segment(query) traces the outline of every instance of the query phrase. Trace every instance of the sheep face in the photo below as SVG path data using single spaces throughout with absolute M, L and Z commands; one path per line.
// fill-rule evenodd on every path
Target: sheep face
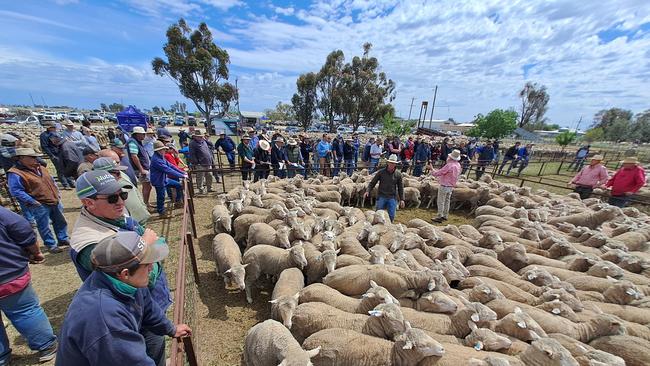
M 450 297 L 439 291 L 434 291 L 432 292 L 427 292 L 422 294 L 418 302 L 418 306 L 419 310 L 427 312 L 441 313 L 452 314 L 456 312 L 458 308 L 457 303 L 450 298 Z
M 233 200 L 231 201 L 229 206 L 229 210 L 232 215 L 236 215 L 240 214 L 243 209 L 243 201 L 240 199 L 236 200 Z
M 520 243 L 516 243 L 511 245 L 506 246 L 497 256 L 498 260 L 502 262 L 512 270 L 517 271 L 524 267 L 528 264 L 528 258 L 526 254 L 526 250 L 524 246 Z
M 548 250 L 548 254 L 549 258 L 554 258 L 552 259 L 563 257 L 569 255 L 575 254 L 576 250 L 574 246 L 567 242 L 562 241 L 552 245 Z
M 363 227 L 362 228 L 357 236 L 357 240 L 362 241 L 366 240 L 372 228 L 372 225 L 368 222 L 367 221 L 363 223 Z
M 291 259 L 301 270 L 305 268 L 308 264 L 306 258 L 305 259 L 304 249 L 302 245 L 302 243 L 299 244 L 288 249 L 290 254 Z
M 383 326 L 383 328 L 394 335 L 403 333 L 405 331 L 404 318 L 399 304 L 389 303 L 383 303 L 378 305 L 372 310 L 367 313 L 373 317 L 379 318 Z
M 390 254 L 390 253 L 385 247 L 377 245 L 368 249 L 368 253 L 369 252 L 371 256 L 370 260 L 371 264 L 385 264 L 386 257 L 387 258 Z
M 553 284 L 555 281 L 553 277 L 547 270 L 538 268 L 535 266 L 528 270 L 522 274 L 522 278 L 538 286 L 547 286 Z
M 395 337 L 395 343 L 394 347 L 402 353 L 407 353 L 415 356 L 412 357 L 408 357 L 408 359 L 419 359 L 427 357 L 441 357 L 444 355 L 445 351 L 443 346 L 423 331 L 416 328 L 412 328 L 408 322 L 405 322 L 406 330 L 405 332 Z
M 610 277 L 609 279 L 612 283 L 603 293 L 604 298 L 608 302 L 625 305 L 633 302 L 642 298 L 643 294 L 632 282 L 624 280 L 616 280 Z
M 324 219 L 318 216 L 317 216 L 313 218 L 313 224 L 314 222 L 312 229 L 312 234 L 315 235 L 323 231 L 324 229 Z
M 468 296 L 469 301 L 474 302 L 478 302 L 484 304 L 496 299 L 501 299 L 505 298 L 503 294 L 497 288 L 483 283 L 479 285 L 472 288 L 469 293 Z
M 403 248 L 405 239 L 403 235 L 399 234 L 395 236 L 395 237 L 390 245 L 389 250 L 394 253 Z
M 517 307 L 514 312 L 507 315 L 498 321 L 497 325 L 495 328 L 496 331 L 509 335 L 525 342 L 533 341 L 548 336 L 545 332 L 534 319 Z
M 298 224 L 291 227 L 291 232 L 293 235 L 294 239 L 304 240 L 306 241 L 311 239 L 311 229 L 312 228 L 307 225 L 302 225 Z
M 326 269 L 327 269 L 327 273 L 333 272 L 336 266 L 336 262 L 337 256 L 340 250 L 341 249 L 339 249 L 335 251 L 333 250 L 325 250 L 318 258 L 323 261 L 324 264 Z
M 367 241 L 369 245 L 374 245 L 378 243 L 379 241 L 379 235 L 377 231 L 373 229 L 372 229 L 368 232 Z
M 283 220 L 287 217 L 288 212 L 285 207 L 279 204 L 274 204 L 271 208 L 271 214 L 272 214 L 274 218 L 278 219 Z
M 470 320 L 476 324 L 481 325 L 486 323 L 497 319 L 497 314 L 492 310 L 488 307 L 480 303 L 474 302 L 470 302 L 461 297 L 460 299 L 465 304 L 465 308 L 460 310 L 457 314 L 463 313 L 463 315 L 468 315 L 466 320 Z
M 490 231 L 486 231 L 483 235 L 483 237 L 478 241 L 478 245 L 484 248 L 488 248 L 491 249 L 495 247 L 495 246 L 502 245 L 503 241 L 501 237 L 500 237 L 498 233 Z
M 558 300 L 568 305 L 572 310 L 577 311 L 583 311 L 583 305 L 579 299 L 570 293 L 564 288 L 554 289 L 546 287 L 543 292 L 539 297 L 539 300 L 543 302 L 549 302 L 553 301 Z
M 609 277 L 615 278 L 619 278 L 623 276 L 623 271 L 620 267 L 613 263 L 608 261 L 602 261 L 593 265 L 587 272 L 587 274 L 598 277 L 606 278 Z
M 382 210 L 381 210 L 374 212 L 372 224 L 385 224 L 390 223 L 390 219 L 387 212 L 388 211 Z
M 435 291 L 433 290 L 441 291 L 445 293 L 451 293 L 451 288 L 444 275 L 439 271 L 427 269 L 423 272 L 430 278 L 429 283 L 427 289 L 430 291 Z
M 287 249 L 290 248 L 291 244 L 289 238 L 289 237 L 291 230 L 289 227 L 285 226 L 280 226 L 276 231 L 276 241 L 278 245 L 282 247 Z
M 510 348 L 512 342 L 507 337 L 501 336 L 491 330 L 484 328 L 478 328 L 475 323 L 469 320 L 468 325 L 472 332 L 465 338 L 464 342 L 466 346 L 474 348 L 478 350 L 497 351 Z
M 283 325 L 289 329 L 291 329 L 292 325 L 292 317 L 297 306 L 299 301 L 299 293 L 294 294 L 296 295 L 290 296 L 283 296 L 273 300 L 269 301 L 274 307 L 279 317 L 282 321 Z
M 585 255 L 580 255 L 570 261 L 567 265 L 567 269 L 574 271 L 582 272 L 586 272 L 590 267 L 596 264 L 596 260 Z
M 236 264 L 223 273 L 229 278 L 231 282 L 237 285 L 240 290 L 245 290 L 245 269 L 249 264 L 239 265 L 241 264 Z
M 555 315 L 560 316 L 575 322 L 578 322 L 577 316 L 570 306 L 562 302 L 558 299 L 557 299 L 550 302 L 546 302 L 536 307 L 538 308 Z
M 567 365 L 578 365 L 578 363 L 568 350 L 562 346 L 559 342 L 551 338 L 544 338 L 532 342 L 530 347 L 527 347 L 520 357 L 525 364 L 562 366 Z
M 375 299 L 382 303 L 390 303 L 399 305 L 399 301 L 394 297 L 390 293 L 387 289 L 383 287 L 376 284 L 376 282 L 371 280 L 370 283 L 370 288 L 361 296 L 364 298 L 368 298 Z

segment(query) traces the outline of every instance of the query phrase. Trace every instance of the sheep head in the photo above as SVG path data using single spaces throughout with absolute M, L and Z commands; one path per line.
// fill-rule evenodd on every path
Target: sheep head
M 573 310 L 578 312 L 583 310 L 583 305 L 581 301 L 577 297 L 570 293 L 564 288 L 556 288 L 544 287 L 543 292 L 538 298 L 540 302 L 549 302 L 553 301 L 558 300 L 566 304 Z
M 509 268 L 515 272 L 528 265 L 528 258 L 526 254 L 526 250 L 525 246 L 519 243 L 514 243 L 516 244 L 506 245 L 497 255 L 497 259 Z
M 295 224 L 291 226 L 291 234 L 292 232 L 294 238 L 307 241 L 311 239 L 312 233 L 311 227 L 309 225 L 299 224 Z
M 275 237 L 276 243 L 280 246 L 286 249 L 290 248 L 291 245 L 289 237 L 291 230 L 289 227 L 282 225 L 276 230 Z
M 575 322 L 578 322 L 578 319 L 575 313 L 570 306 L 564 303 L 558 299 L 552 301 L 543 303 L 543 304 L 536 306 L 538 308 L 555 315 L 560 316 Z
M 568 350 L 561 345 L 557 340 L 550 338 L 542 338 L 532 342 L 530 347 L 527 347 L 525 351 L 520 356 L 520 358 L 525 364 L 538 365 L 561 366 L 578 365 L 578 363 Z
M 547 336 L 545 332 L 534 319 L 524 312 L 518 307 L 516 307 L 513 313 L 508 314 L 497 322 L 495 329 L 498 332 L 506 334 L 525 342 L 534 341 Z
M 439 291 L 433 291 L 431 292 L 426 292 L 421 295 L 417 301 L 419 311 L 421 311 L 437 313 L 452 314 L 456 312 L 458 308 L 457 303 L 449 296 Z
M 394 359 L 402 359 L 411 360 L 414 361 L 407 364 L 418 364 L 424 357 L 441 357 L 444 355 L 445 351 L 443 346 L 422 330 L 416 328 L 412 328 L 409 321 L 404 322 L 406 330 L 405 332 L 395 337 L 395 343 L 393 347 Z
M 403 234 L 397 233 L 396 233 L 394 238 L 392 242 L 389 247 L 389 250 L 394 253 L 398 251 L 404 247 L 405 238 Z
M 475 286 L 469 291 L 468 298 L 470 302 L 478 302 L 484 304 L 496 299 L 505 299 L 505 297 L 498 288 L 489 285 L 484 283 L 482 283 L 477 286 Z
M 554 259 L 574 254 L 577 252 L 574 246 L 569 243 L 565 241 L 561 241 L 552 245 L 548 250 L 548 257 Z
M 299 301 L 299 292 L 291 296 L 282 296 L 276 299 L 269 301 L 277 312 L 284 325 L 290 330 L 292 326 L 292 318 L 295 310 L 298 305 Z
M 240 199 L 236 199 L 238 200 L 234 200 L 230 201 L 229 208 L 230 213 L 234 215 L 236 215 L 240 214 L 243 209 L 243 201 Z
M 464 305 L 464 308 L 459 309 L 452 317 L 454 321 L 461 325 L 466 325 L 468 320 L 470 320 L 479 325 L 483 325 L 489 322 L 497 319 L 497 314 L 490 308 L 478 302 L 471 302 L 462 297 L 458 297 Z M 467 334 L 470 331 L 468 327 Z
M 303 269 L 308 265 L 306 258 L 305 259 L 304 249 L 301 241 L 298 241 L 300 242 L 296 245 L 288 249 L 292 262 L 297 265 L 298 268 Z
M 598 314 L 593 318 L 588 321 L 589 325 L 592 330 L 592 337 L 595 338 L 604 336 L 617 335 L 623 335 L 627 334 L 627 330 L 622 320 L 614 315 L 608 314 Z
M 245 269 L 249 264 L 235 264 L 229 269 L 224 272 L 225 276 L 229 277 L 231 282 L 236 284 L 241 291 L 245 290 Z
M 388 224 L 390 223 L 390 219 L 388 215 L 388 212 L 384 210 L 379 210 L 374 213 L 372 223 L 375 224 Z
M 357 240 L 362 241 L 366 240 L 372 228 L 372 226 L 369 221 L 365 221 L 363 224 L 362 228 L 357 236 Z
M 390 251 L 386 248 L 382 246 L 378 245 L 377 245 L 368 249 L 368 253 L 369 252 L 371 256 L 370 260 L 371 264 L 385 264 L 385 260 L 390 256 Z
M 441 291 L 445 293 L 451 293 L 451 288 L 449 284 L 444 276 L 442 272 L 435 270 L 427 269 L 418 273 L 423 273 L 429 281 L 427 287 L 428 291 L 435 291 L 433 290 Z
M 418 235 L 425 240 L 433 242 L 434 244 L 441 240 L 440 236 L 433 225 L 426 225 L 418 229 Z
M 372 310 L 368 311 L 368 314 L 372 317 L 377 319 L 381 324 L 381 326 L 390 338 L 402 333 L 406 330 L 404 324 L 405 320 L 399 304 L 389 303 L 381 303 Z
M 579 255 L 567 263 L 567 269 L 574 271 L 581 272 L 585 272 L 592 266 L 597 263 L 598 259 L 592 256 L 584 255 Z
M 631 282 L 626 280 L 617 280 L 611 277 L 607 277 L 611 284 L 603 293 L 604 298 L 608 302 L 617 304 L 626 305 L 640 299 L 644 296 L 637 286 Z
M 469 335 L 465 337 L 464 342 L 466 346 L 471 347 L 477 350 L 494 351 L 511 348 L 512 342 L 506 337 L 500 335 L 486 328 L 478 328 L 476 324 L 470 320 L 468 320 L 468 325 L 471 331 Z
M 588 269 L 587 274 L 598 277 L 605 278 L 609 277 L 616 278 L 621 278 L 624 273 L 622 269 L 614 263 L 607 261 L 600 261 L 592 266 Z
M 534 266 L 522 274 L 523 279 L 532 283 L 538 286 L 549 286 L 555 282 L 553 275 L 546 270 Z
M 496 246 L 504 244 L 503 243 L 503 241 L 499 234 L 495 232 L 491 231 L 486 231 L 485 233 L 484 231 L 482 238 L 478 240 L 478 245 L 481 247 L 485 248 L 492 249 Z
M 324 225 L 325 221 L 322 217 L 318 216 L 313 216 L 313 221 L 312 234 L 315 235 L 323 231 L 324 229 Z
M 340 249 L 334 250 L 329 249 L 324 251 L 317 257 L 318 260 L 322 260 L 328 273 L 330 273 L 335 270 L 337 256 L 340 251 Z
M 362 299 L 372 299 L 379 303 L 395 304 L 399 305 L 399 301 L 385 288 L 381 286 L 377 285 L 375 281 L 371 280 L 369 289 L 362 295 Z

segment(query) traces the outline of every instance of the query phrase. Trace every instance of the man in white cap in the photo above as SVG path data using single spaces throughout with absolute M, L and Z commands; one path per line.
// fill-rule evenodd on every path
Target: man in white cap
M 150 181 L 149 171 L 150 167 L 150 157 L 143 143 L 146 133 L 143 127 L 137 126 L 132 129 L 131 137 L 126 144 L 130 163 L 134 170 L 135 170 L 138 181 L 142 186 L 142 193 L 145 204 L 149 205 L 149 200 L 152 187 Z
M 608 181 L 608 173 L 606 168 L 601 163 L 603 159 L 603 155 L 594 155 L 591 159 L 589 165 L 585 167 L 573 178 L 569 184 L 574 186 L 574 192 L 578 193 L 581 199 L 589 198 L 594 188 L 600 187 Z
M 87 144 L 81 132 L 75 130 L 74 128 L 75 126 L 73 122 L 67 119 L 66 119 L 63 124 L 66 128 L 63 131 L 63 138 L 74 143 L 82 148 Z
M 432 172 L 432 175 L 438 179 L 439 185 L 437 198 L 438 216 L 431 221 L 438 223 L 442 223 L 448 219 L 451 198 L 453 190 L 457 183 L 462 168 L 459 162 L 461 158 L 461 154 L 459 150 L 453 150 L 449 155 L 448 153 L 446 164 L 439 170 L 434 170 L 431 166 L 429 167 Z
M 270 154 L 271 150 L 271 146 L 268 141 L 264 140 L 260 140 L 257 147 L 254 150 L 254 158 L 255 166 L 254 183 L 261 179 L 266 179 L 269 175 L 271 163 L 271 158 Z
M 168 148 L 161 140 L 154 143 L 154 155 L 151 161 L 151 182 L 156 190 L 156 205 L 158 214 L 162 217 L 166 218 L 171 217 L 165 211 L 165 196 L 167 189 L 176 189 L 176 200 L 175 204 L 181 203 L 183 199 L 183 186 L 178 180 L 187 178 L 187 174 L 167 161 L 164 156 Z
M 375 185 L 379 182 L 376 210 L 386 210 L 391 220 L 394 220 L 399 199 L 399 207 L 404 208 L 404 190 L 401 172 L 395 168 L 399 161 L 396 154 L 391 154 L 388 159 L 386 168 L 377 171 L 364 194 L 364 200 L 368 197 L 369 193 L 373 191 Z
M 147 288 L 156 265 L 168 256 L 169 249 L 165 243 L 159 241 L 157 235 L 148 229 L 141 235 L 131 231 L 121 231 L 103 238 L 92 250 L 90 260 L 94 269 L 74 296 L 64 319 L 60 334 L 60 339 L 55 366 L 79 366 L 139 365 L 154 366 L 162 364 L 152 359 L 148 351 L 143 332 L 150 332 L 159 336 L 181 337 L 191 335 L 191 328 L 185 324 L 174 324 L 165 317 L 164 310 L 156 305 Z M 163 343 L 163 365 L 165 364 Z
M 63 207 L 61 203 L 61 196 L 55 182 L 46 169 L 41 167 L 37 158 L 43 155 L 37 153 L 31 148 L 17 148 L 15 154 L 16 164 L 8 172 L 8 183 L 10 192 L 35 218 L 39 234 L 51 253 L 58 253 L 62 251 L 60 247 L 69 245 L 66 220 L 63 214 Z M 54 235 L 50 228 L 50 221 L 54 229 Z
M 636 157 L 626 157 L 622 162 L 622 166 L 612 177 L 606 184 L 606 187 L 611 188 L 609 204 L 619 207 L 625 207 L 632 195 L 645 185 L 646 181 L 644 169 L 638 165 L 639 163 Z

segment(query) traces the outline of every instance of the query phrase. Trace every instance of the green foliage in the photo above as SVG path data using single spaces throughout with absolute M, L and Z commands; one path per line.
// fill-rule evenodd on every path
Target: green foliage
M 587 131 L 586 132 L 583 138 L 586 142 L 589 142 L 600 141 L 604 139 L 605 133 L 603 129 L 599 127 L 597 127 L 591 129 Z
M 330 132 L 334 132 L 335 128 L 334 123 L 335 119 L 340 113 L 340 97 L 342 73 L 344 65 L 344 54 L 340 49 L 332 52 L 327 56 L 325 63 L 317 74 L 317 89 L 318 91 L 317 106 L 323 116 L 323 120 L 329 127 Z
M 629 137 L 635 140 L 639 140 L 642 142 L 650 142 L 650 109 L 636 115 L 635 120 L 631 127 L 631 132 L 629 135 Z
M 102 103 L 101 102 L 100 107 L 103 112 L 105 112 L 109 111 L 109 110 L 108 106 L 104 103 Z
M 161 114 L 161 110 L 160 107 L 156 106 L 155 106 L 151 108 L 153 109 L 152 110 L 155 115 L 159 115 Z
M 513 133 L 517 126 L 517 112 L 510 110 L 495 109 L 485 116 L 481 114 L 477 115 L 474 121 L 475 125 L 467 134 L 468 136 L 475 137 L 480 137 L 492 139 L 505 137 Z
M 193 31 L 186 23 L 183 18 L 176 24 L 171 25 L 166 32 L 167 42 L 163 47 L 167 60 L 157 57 L 152 62 L 153 71 L 158 75 L 166 75 L 176 83 L 182 95 L 194 102 L 198 110 L 209 120 L 212 111 L 216 111 L 221 115 L 228 111 L 231 102 L 237 98 L 237 91 L 234 85 L 227 82 L 229 75 L 228 65 L 230 62 L 228 52 L 215 44 L 210 30 L 206 23 L 201 23 L 197 29 Z
M 593 123 L 591 127 L 599 127 L 605 130 L 609 127 L 613 125 L 616 120 L 621 120 L 632 121 L 633 114 L 630 110 L 626 110 L 619 108 L 614 107 L 607 110 L 601 110 L 595 114 Z
M 519 127 L 524 127 L 531 123 L 536 124 L 545 121 L 544 116 L 547 110 L 547 106 L 550 98 L 544 85 L 539 86 L 535 83 L 527 82 L 524 87 L 519 93 L 522 102 L 521 113 L 518 124 Z
M 415 127 L 417 121 L 411 120 L 399 120 L 394 118 L 394 111 L 390 111 L 382 117 L 382 133 L 386 136 L 396 136 L 401 137 L 405 135 L 410 133 L 411 129 Z
M 623 117 L 617 117 L 612 121 L 613 122 L 604 128 L 606 138 L 611 141 L 621 141 L 626 139 L 630 135 L 631 121 Z
M 577 134 L 576 132 L 572 132 L 566 131 L 557 135 L 555 138 L 556 143 L 562 146 L 563 151 L 565 147 L 576 140 Z
M 302 128 L 306 131 L 309 127 L 316 114 L 317 98 L 317 84 L 318 78 L 315 73 L 310 72 L 305 74 L 300 75 L 296 83 L 297 85 L 297 93 L 294 94 L 292 98 L 292 108 L 296 118 L 300 124 Z
M 295 119 L 293 111 L 293 105 L 289 104 L 278 102 L 274 109 L 269 109 L 265 110 L 265 114 L 269 117 L 271 121 L 291 121 Z
M 355 56 L 343 69 L 340 92 L 341 115 L 352 127 L 355 131 L 360 125 L 370 125 L 391 112 L 393 108 L 390 104 L 395 97 L 394 93 L 395 85 L 393 81 L 387 78 L 385 72 L 378 72 L 379 63 L 376 58 L 369 55 L 372 45 L 366 42 L 363 47 L 363 53 L 362 57 Z
M 116 113 L 121 111 L 124 110 L 124 106 L 122 104 L 118 103 L 113 103 L 108 106 L 108 110 L 111 112 Z

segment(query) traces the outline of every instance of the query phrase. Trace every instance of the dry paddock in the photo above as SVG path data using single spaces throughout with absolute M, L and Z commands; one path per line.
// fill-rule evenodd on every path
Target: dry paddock
M 215 196 L 197 196 L 195 200 L 198 237 L 197 252 L 200 283 L 196 307 L 196 327 L 194 340 L 199 349 L 202 365 L 240 365 L 244 338 L 248 329 L 258 322 L 269 318 L 270 314 L 269 298 L 271 289 L 269 284 L 262 288 L 260 296 L 251 306 L 247 304 L 243 293 L 225 291 L 222 280 L 218 281 L 215 275 L 211 251 L 211 244 L 213 236 L 210 219 L 210 214 Z M 71 300 L 81 283 L 67 252 L 53 255 L 46 253 L 46 263 L 31 266 L 34 286 L 40 298 L 42 305 L 57 333 L 60 328 L 68 306 Z M 150 227 L 166 237 L 170 245 L 170 258 L 164 263 L 168 275 L 170 288 L 174 291 L 176 273 L 178 236 L 181 223 L 180 210 L 176 210 L 171 219 L 161 220 L 152 220 Z M 12 326 L 7 326 L 8 333 L 13 352 L 14 365 L 38 365 L 38 360 Z M 70 231 L 78 215 L 80 204 L 72 191 L 62 191 L 65 213 Z M 413 218 L 429 219 L 435 217 L 435 210 L 419 209 L 398 210 L 397 221 L 404 223 Z M 469 223 L 469 217 L 451 214 L 449 223 L 457 225 Z M 167 314 L 171 319 L 173 306 Z M 154 202 L 155 194 L 150 198 Z M 45 365 L 54 365 L 53 361 Z

